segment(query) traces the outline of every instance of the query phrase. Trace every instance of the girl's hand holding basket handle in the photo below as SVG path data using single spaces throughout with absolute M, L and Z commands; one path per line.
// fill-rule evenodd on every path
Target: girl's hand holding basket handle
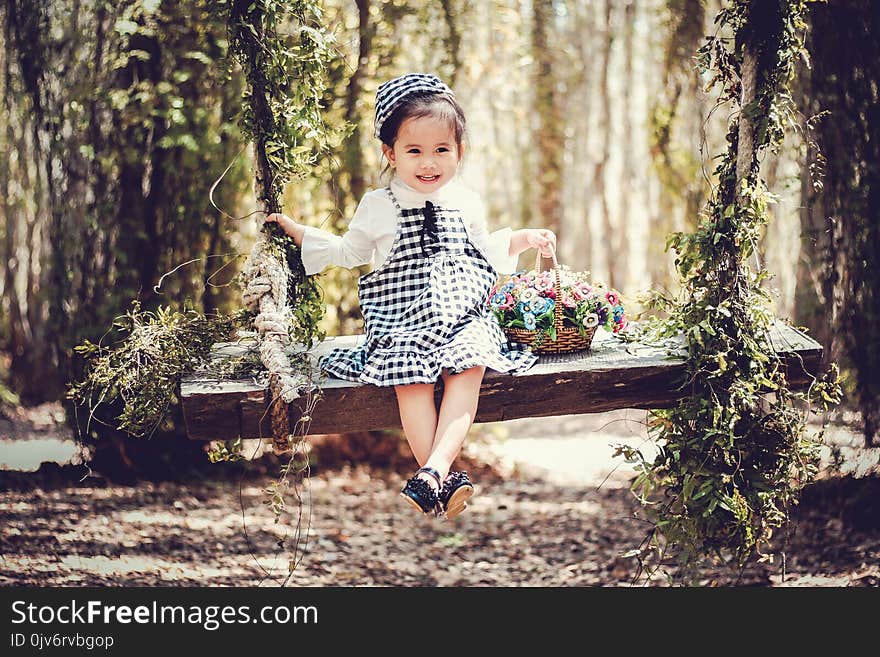
M 527 244 L 531 247 L 539 249 L 541 255 L 550 258 L 556 250 L 556 236 L 554 232 L 547 229 L 527 229 L 526 236 Z

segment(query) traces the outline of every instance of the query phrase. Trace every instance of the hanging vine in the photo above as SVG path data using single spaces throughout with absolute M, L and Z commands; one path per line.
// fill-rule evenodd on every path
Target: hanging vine
M 254 147 L 256 196 L 264 214 L 257 218 L 260 223 L 268 213 L 281 211 L 280 196 L 286 183 L 295 176 L 307 174 L 319 155 L 330 148 L 333 134 L 324 124 L 321 114 L 320 97 L 326 85 L 326 60 L 329 55 L 330 36 L 321 29 L 319 4 L 304 2 L 253 2 L 234 0 L 229 6 L 230 53 L 238 59 L 245 73 L 248 84 L 239 124 Z M 288 405 L 299 396 L 303 380 L 296 376 L 285 350 L 293 336 L 311 348 L 323 310 L 316 284 L 307 278 L 292 242 L 278 226 L 263 226 L 242 272 L 244 307 L 257 313 L 253 323 L 260 336 L 260 356 L 269 373 L 271 426 L 276 452 L 283 453 L 291 450 L 291 433 L 288 421 Z M 288 40 L 279 34 L 279 27 L 286 25 L 292 30 Z
M 327 66 L 334 55 L 331 49 L 333 38 L 321 25 L 322 11 L 320 2 L 258 1 L 234 0 L 227 5 L 230 51 L 245 71 L 248 87 L 244 95 L 239 125 L 245 138 L 253 142 L 256 170 L 256 195 L 264 213 L 277 212 L 281 210 L 280 197 L 286 184 L 295 179 L 307 176 L 320 158 L 344 136 L 344 130 L 334 130 L 323 123 L 321 98 L 326 86 Z M 259 244 L 255 251 L 267 250 L 268 255 L 277 258 L 287 279 L 286 295 L 278 300 L 290 307 L 290 338 L 308 346 L 323 338 L 317 327 L 325 311 L 316 284 L 306 276 L 293 241 L 276 224 L 263 224 L 264 214 L 257 218 L 267 245 Z M 254 306 L 253 292 L 245 289 L 245 304 Z M 249 265 L 263 257 L 260 253 L 252 253 Z M 281 27 L 292 30 L 290 34 L 279 33 Z M 246 265 L 245 286 L 249 282 Z
M 835 365 L 804 392 L 789 391 L 784 364 L 770 341 L 769 295 L 759 285 L 769 274 L 758 261 L 754 269 L 748 263 L 753 256 L 758 260 L 757 239 L 767 220 L 767 206 L 774 201 L 759 176 L 761 153 L 779 147 L 787 129 L 794 126 L 794 108 L 789 91 L 796 61 L 803 56 L 806 0 L 737 0 L 727 3 L 716 18 L 718 29 L 698 51 L 699 66 L 711 88 L 720 84 L 719 104 L 733 105 L 725 150 L 714 172 L 717 182 L 696 232 L 670 234 L 666 249 L 673 248 L 683 295 L 676 298 L 654 290 L 644 300 L 649 309 L 663 311 L 665 319 L 650 318 L 631 339 L 657 339 L 683 333 L 687 347 L 686 378 L 682 385 L 690 395 L 672 408 L 650 412 L 649 430 L 660 450 L 651 460 L 635 448 L 617 448 L 640 472 L 632 486 L 654 528 L 640 547 L 630 553 L 644 564 L 660 565 L 664 555 L 675 555 L 685 575 L 701 561 L 716 559 L 741 565 L 764 552 L 776 530 L 786 525 L 800 488 L 816 475 L 822 432 L 808 436 L 806 421 L 809 413 L 824 411 L 841 400 Z
M 254 145 L 255 191 L 263 213 L 257 218 L 262 228 L 242 272 L 244 306 L 255 312 L 254 325 L 259 334 L 260 357 L 269 373 L 269 409 L 276 454 L 291 454 L 279 477 L 267 487 L 268 503 L 278 521 L 286 506 L 286 496 L 291 487 L 300 505 L 300 520 L 296 526 L 293 558 L 289 562 L 289 573 L 296 567 L 302 506 L 294 477 L 308 470 L 308 458 L 302 445 L 320 389 L 314 386 L 308 355 L 303 352 L 298 363 L 291 364 L 286 348 L 293 339 L 308 348 L 325 335 L 317 328 L 325 310 L 316 283 L 306 276 L 296 245 L 277 224 L 263 224 L 265 214 L 281 211 L 280 196 L 286 184 L 296 177 L 306 177 L 322 155 L 338 144 L 348 129 L 333 130 L 323 122 L 321 100 L 327 85 L 327 67 L 333 57 L 332 36 L 321 25 L 322 11 L 320 2 L 294 2 L 234 0 L 228 5 L 229 52 L 239 60 L 248 82 L 239 123 L 244 134 Z M 289 403 L 301 396 L 302 416 L 292 431 L 289 425 Z M 228 449 L 225 444 L 212 454 L 216 460 L 228 460 Z

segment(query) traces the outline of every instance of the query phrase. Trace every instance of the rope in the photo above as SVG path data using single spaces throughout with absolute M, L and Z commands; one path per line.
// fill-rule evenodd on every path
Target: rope
M 289 328 L 293 310 L 286 302 L 286 298 L 290 273 L 284 261 L 274 256 L 270 248 L 267 234 L 261 230 L 242 271 L 244 283 L 243 304 L 248 310 L 258 312 L 253 324 L 260 337 L 260 358 L 269 373 L 272 434 L 275 454 L 280 454 L 291 451 L 289 424 L 288 405 L 300 396 L 300 390 L 305 382 L 304 377 L 294 374 L 285 349 L 290 343 Z

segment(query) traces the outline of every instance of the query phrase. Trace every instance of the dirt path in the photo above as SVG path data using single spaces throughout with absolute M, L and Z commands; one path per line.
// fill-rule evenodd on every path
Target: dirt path
M 641 444 L 644 439 L 637 412 L 509 422 L 493 429 L 510 435 L 496 443 L 474 441 L 472 457 L 496 462 L 496 474 L 482 473 L 472 506 L 454 522 L 416 516 L 397 497 L 403 474 L 386 470 L 344 467 L 313 474 L 303 491 L 305 502 L 298 552 L 294 552 L 296 517 L 276 525 L 262 489 L 269 478 L 257 477 L 239 482 L 223 479 L 220 465 L 217 480 L 186 483 L 142 483 L 135 486 L 104 485 L 99 481 L 41 475 L 0 475 L 0 585 L 105 585 L 109 586 L 276 585 L 284 580 L 289 560 L 297 561 L 289 585 L 468 586 L 629 586 L 637 578 L 637 560 L 620 556 L 643 540 L 645 528 L 627 485 L 631 473 L 611 456 L 610 442 L 622 440 Z M 706 569 L 700 581 L 706 585 L 751 584 L 766 586 L 877 586 L 880 580 L 880 476 L 844 477 L 818 482 L 805 492 L 787 551 L 785 580 L 780 561 L 751 565 L 741 576 L 726 569 Z M 639 577 L 638 584 L 666 585 L 660 572 L 651 582 Z

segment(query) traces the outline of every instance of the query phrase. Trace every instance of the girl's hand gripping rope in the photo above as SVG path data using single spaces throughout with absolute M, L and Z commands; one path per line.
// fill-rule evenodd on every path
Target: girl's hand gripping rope
M 304 226 L 300 224 L 290 217 L 282 213 L 273 213 L 268 215 L 265 221 L 266 223 L 273 222 L 277 223 L 284 231 L 288 235 L 292 238 L 297 246 L 301 246 L 304 233 Z

